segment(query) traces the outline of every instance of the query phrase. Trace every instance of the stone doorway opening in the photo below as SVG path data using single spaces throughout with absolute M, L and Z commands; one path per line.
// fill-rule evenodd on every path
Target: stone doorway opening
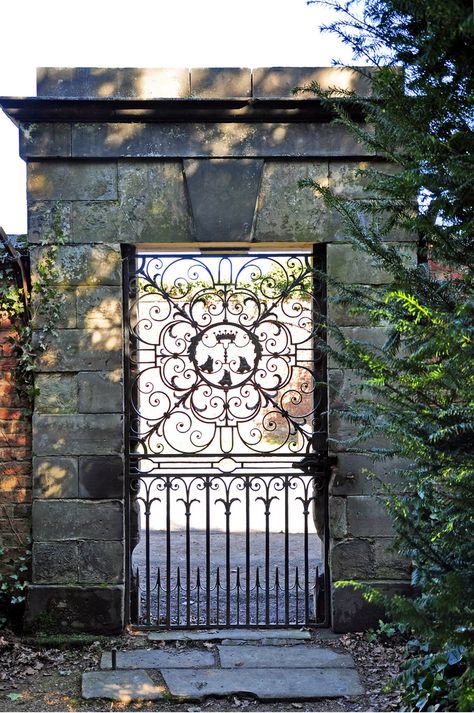
M 326 363 L 318 344 L 324 332 L 325 287 L 320 278 L 326 255 L 319 245 L 311 251 L 276 252 L 211 249 L 172 253 L 130 252 L 125 259 L 127 439 L 127 513 L 130 622 L 143 628 L 272 627 L 328 625 L 327 568 L 327 480 Z

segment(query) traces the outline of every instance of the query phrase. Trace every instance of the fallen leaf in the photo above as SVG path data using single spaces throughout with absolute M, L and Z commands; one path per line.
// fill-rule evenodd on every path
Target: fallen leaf
M 6 696 L 9 700 L 14 701 L 20 699 L 22 694 L 18 693 L 10 693 Z

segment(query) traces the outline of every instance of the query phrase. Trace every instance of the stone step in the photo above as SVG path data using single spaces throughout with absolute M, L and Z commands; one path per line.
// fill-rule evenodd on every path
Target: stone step
M 221 665 L 222 668 L 285 668 L 291 670 L 297 668 L 354 668 L 354 661 L 350 655 L 335 652 L 330 649 L 304 644 L 279 647 L 271 646 L 242 646 L 236 647 L 222 646 L 218 647 Z
M 356 696 L 364 693 L 357 672 L 352 668 L 313 668 L 297 669 L 267 668 L 263 671 L 258 669 L 217 669 L 162 669 L 161 673 L 172 696 L 180 700 L 200 700 L 210 696 L 251 695 L 265 701 L 287 701 L 310 700 L 320 698 L 334 698 L 344 696 Z
M 193 649 L 182 650 L 180 651 L 173 648 L 167 649 L 139 649 L 124 651 L 118 651 L 116 661 L 117 669 L 148 669 L 175 668 L 208 668 L 213 666 L 217 663 L 212 652 Z M 106 652 L 102 654 L 100 665 L 101 669 L 112 669 L 112 659 L 111 652 Z
M 154 642 L 167 641 L 192 641 L 235 640 L 248 641 L 252 640 L 259 641 L 263 639 L 300 640 L 311 640 L 311 632 L 297 629 L 270 629 L 266 630 L 252 629 L 216 629 L 214 630 L 172 630 L 151 632 L 148 636 L 149 640 Z
M 133 701 L 146 700 L 158 700 L 170 698 L 168 692 L 164 686 L 156 685 L 147 673 L 141 669 L 136 671 L 112 671 L 86 672 L 82 674 L 82 695 L 83 699 L 102 698 L 115 700 L 127 704 Z

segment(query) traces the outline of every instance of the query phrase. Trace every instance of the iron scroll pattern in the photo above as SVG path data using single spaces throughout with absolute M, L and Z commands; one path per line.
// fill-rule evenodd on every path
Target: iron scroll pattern
M 236 458 L 304 459 L 319 449 L 325 429 L 321 414 L 324 399 L 321 375 L 324 357 L 315 347 L 316 337 L 320 336 L 320 324 L 313 316 L 322 312 L 310 254 L 241 257 L 184 255 L 137 255 L 129 266 L 130 384 L 130 452 L 141 475 L 152 474 L 168 457 L 221 458 L 223 472 L 235 470 Z

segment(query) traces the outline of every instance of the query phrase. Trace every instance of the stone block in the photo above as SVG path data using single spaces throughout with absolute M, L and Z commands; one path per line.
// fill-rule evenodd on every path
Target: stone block
M 389 330 L 385 327 L 341 327 L 340 331 L 343 337 L 375 348 L 375 350 L 383 348 L 389 337 Z M 328 339 L 328 345 L 336 351 L 340 349 L 333 335 L 329 332 Z M 328 368 L 337 368 L 339 365 L 336 357 L 332 355 L 328 355 Z
M 35 542 L 44 542 L 72 540 L 122 540 L 124 536 L 123 511 L 122 503 L 118 501 L 92 501 L 70 500 L 38 500 L 33 503 L 32 515 L 33 535 Z
M 76 243 L 115 243 L 118 238 L 118 234 L 120 218 L 120 207 L 118 201 L 73 201 L 71 211 L 71 226 L 70 230 L 71 242 Z
M 375 569 L 377 578 L 392 579 L 411 579 L 412 563 L 406 558 L 401 556 L 393 547 L 393 540 L 388 537 L 383 539 L 376 539 L 374 543 L 375 557 Z
M 59 330 L 54 334 L 47 334 L 45 338 L 41 333 L 34 333 L 33 343 L 37 345 L 40 338 L 44 341 L 46 348 L 38 357 L 36 365 L 38 372 L 76 372 L 81 370 L 100 371 L 112 371 L 122 367 L 122 333 L 120 329 L 95 329 L 72 330 L 66 329 Z
M 45 585 L 33 585 L 28 587 L 25 620 L 25 626 L 26 630 L 42 631 L 46 633 L 55 633 L 90 632 L 96 634 L 121 634 L 124 624 L 124 586 L 120 585 L 93 587 L 84 587 Z
M 67 201 L 32 201 L 30 196 L 28 196 L 28 240 L 30 244 L 35 244 L 39 243 L 48 244 L 56 244 L 59 235 L 68 242 L 71 235 L 71 203 Z
M 110 372 L 83 372 L 78 374 L 78 384 L 79 392 L 78 409 L 79 413 L 123 413 L 123 386 L 121 369 Z
M 47 162 L 28 162 L 28 176 L 27 180 L 28 192 L 31 198 L 36 201 L 53 200 L 100 200 L 104 201 L 117 199 L 117 171 L 116 162 L 95 161 L 78 162 L 58 160 Z
M 330 278 L 343 284 L 363 284 L 378 285 L 390 283 L 392 279 L 391 275 L 377 267 L 377 261 L 369 256 L 365 253 L 352 247 L 352 245 L 345 243 L 327 245 L 327 272 Z
M 169 162 L 132 161 L 119 163 L 120 214 L 119 237 L 122 242 L 132 243 L 183 242 L 189 241 L 191 237 L 189 211 L 185 188 L 181 162 L 175 161 Z
M 333 233 L 332 214 L 311 188 L 299 188 L 299 180 L 312 180 L 326 186 L 328 169 L 327 162 L 272 162 L 266 161 L 264 166 L 259 194 L 255 234 L 255 240 L 261 242 L 285 241 L 304 242 L 320 242 L 331 239 Z
M 79 497 L 104 499 L 109 498 L 124 498 L 124 492 L 123 477 L 124 467 L 123 462 L 121 458 L 117 456 L 92 457 L 84 456 L 79 458 Z
M 337 463 L 330 490 L 333 495 L 370 495 L 381 491 L 383 484 L 391 485 L 397 487 L 400 481 L 398 470 L 409 465 L 405 460 L 392 458 L 384 461 L 375 461 L 368 456 L 351 453 L 340 452 L 337 456 Z
M 207 161 L 191 160 L 184 160 L 184 167 L 193 220 L 193 235 L 197 241 L 250 241 L 252 237 L 255 209 L 263 165 L 263 161 L 257 160 L 212 159 Z
M 185 68 L 107 68 L 98 67 L 37 68 L 37 95 L 67 98 L 138 98 L 142 99 L 163 98 L 179 98 L 188 97 L 190 92 L 189 77 L 189 70 Z
M 78 463 L 77 458 L 71 457 L 53 456 L 55 457 L 33 457 L 33 496 L 36 498 L 77 498 L 78 494 Z
M 367 175 L 363 172 L 370 168 L 383 174 L 392 175 L 399 171 L 395 164 L 380 161 L 369 163 L 366 161 L 333 161 L 329 160 L 329 186 L 333 193 L 343 196 L 355 199 L 360 198 L 367 198 L 374 194 L 369 193 L 367 189 L 368 181 Z
M 32 563 L 33 583 L 38 584 L 42 583 L 47 584 L 69 584 L 77 582 L 77 572 L 78 564 L 77 549 L 78 547 L 76 542 L 59 542 L 52 543 L 36 542 L 33 545 L 32 556 Z
M 150 702 L 157 700 L 169 701 L 169 694 L 163 684 L 155 685 L 152 679 L 144 670 L 126 671 L 88 671 L 82 674 L 82 681 L 81 694 L 83 699 L 106 699 L 119 701 L 119 707 L 128 706 L 131 702 L 140 701 Z
M 332 539 L 339 539 L 344 538 L 347 534 L 347 525 L 346 502 L 345 498 L 331 496 L 329 499 L 329 531 Z
M 41 123 L 37 124 L 29 123 L 22 123 L 19 127 L 19 150 L 20 156 L 24 159 L 33 159 L 36 157 L 41 157 L 45 154 L 52 158 L 65 158 L 70 156 L 71 150 L 71 125 L 58 123 Z
M 374 575 L 374 548 L 372 540 L 362 539 L 351 539 L 333 544 L 330 550 L 330 567 L 331 575 L 334 580 L 361 579 L 371 579 Z
M 314 82 L 318 83 L 323 90 L 336 87 L 346 91 L 353 91 L 362 96 L 369 96 L 371 92 L 371 82 L 354 69 L 343 67 L 271 67 L 267 68 L 257 68 L 253 70 L 253 96 L 259 98 L 282 97 L 293 97 L 293 90 L 297 87 L 305 87 Z M 314 99 L 315 95 L 311 92 L 297 93 L 297 99 Z M 367 67 L 362 68 L 367 73 Z
M 122 278 L 122 267 L 120 245 L 72 245 L 59 247 L 55 261 L 55 268 L 58 274 L 56 279 L 58 285 L 72 286 L 89 285 L 103 285 L 120 286 Z M 33 247 L 31 253 L 32 278 L 35 282 L 38 264 L 48 256 L 48 249 L 41 247 Z
M 377 498 L 373 496 L 351 496 L 347 498 L 347 515 L 348 531 L 351 536 L 356 537 L 389 537 L 393 536 L 393 526 L 388 513 L 383 503 Z
M 69 328 L 73 329 L 77 326 L 76 303 L 76 295 L 74 289 L 56 287 L 54 298 L 54 307 L 49 301 L 45 308 L 38 308 L 33 315 L 32 320 L 32 326 L 35 330 L 44 327 L 50 327 L 52 322 L 53 329 L 64 328 Z M 56 312 L 53 320 L 50 307 L 53 307 Z
M 356 313 L 347 305 L 338 301 L 338 291 L 336 285 L 327 285 L 327 314 L 329 323 L 339 326 L 358 326 L 367 327 L 371 326 L 370 317 L 366 312 Z M 384 288 L 380 286 L 374 286 L 369 288 L 370 294 L 375 300 L 383 299 L 381 292 Z
M 114 541 L 109 542 L 103 541 L 82 541 L 78 543 L 78 581 L 85 583 L 107 582 L 108 583 L 123 583 L 124 579 L 124 548 L 122 542 Z
M 92 287 L 79 287 L 76 289 L 77 301 L 77 326 L 80 328 L 121 328 L 122 324 L 122 293 L 120 287 L 100 286 Z
M 353 370 L 349 369 L 328 369 L 328 383 L 329 399 L 333 409 L 343 408 L 348 405 L 352 404 L 357 398 L 370 398 L 370 391 L 362 386 L 362 377 Z
M 335 632 L 340 633 L 359 631 L 377 627 L 379 620 L 385 618 L 385 610 L 377 604 L 371 603 L 364 599 L 363 594 L 360 590 L 356 590 L 349 585 L 343 586 L 338 586 L 338 582 L 333 582 L 331 606 L 332 612 L 332 627 Z M 411 591 L 409 583 L 405 581 L 386 582 L 382 581 L 368 581 L 364 583 L 386 594 L 395 595 L 393 594 L 409 595 Z
M 121 414 L 53 415 L 33 414 L 33 451 L 35 455 L 107 455 L 120 453 L 123 446 L 123 426 Z
M 76 375 L 68 374 L 59 374 L 50 373 L 46 374 L 37 374 L 35 378 L 35 387 L 40 391 L 35 397 L 35 410 L 37 413 L 50 414 L 58 414 L 73 413 L 77 412 L 78 402 L 78 387 Z
M 216 68 L 194 68 L 190 69 L 191 91 L 191 97 L 208 98 L 250 97 L 252 92 L 252 83 L 251 70 L 247 68 Z
M 353 137 L 343 126 L 327 123 L 318 124 L 301 122 L 289 123 L 263 123 L 248 124 L 243 122 L 225 123 L 171 123 L 151 122 L 147 124 L 133 123 L 93 123 L 87 124 L 72 124 L 72 158 L 92 159 L 100 155 L 105 159 L 138 158 L 182 159 L 183 158 L 296 158 L 363 157 L 372 155 L 370 151 Z

